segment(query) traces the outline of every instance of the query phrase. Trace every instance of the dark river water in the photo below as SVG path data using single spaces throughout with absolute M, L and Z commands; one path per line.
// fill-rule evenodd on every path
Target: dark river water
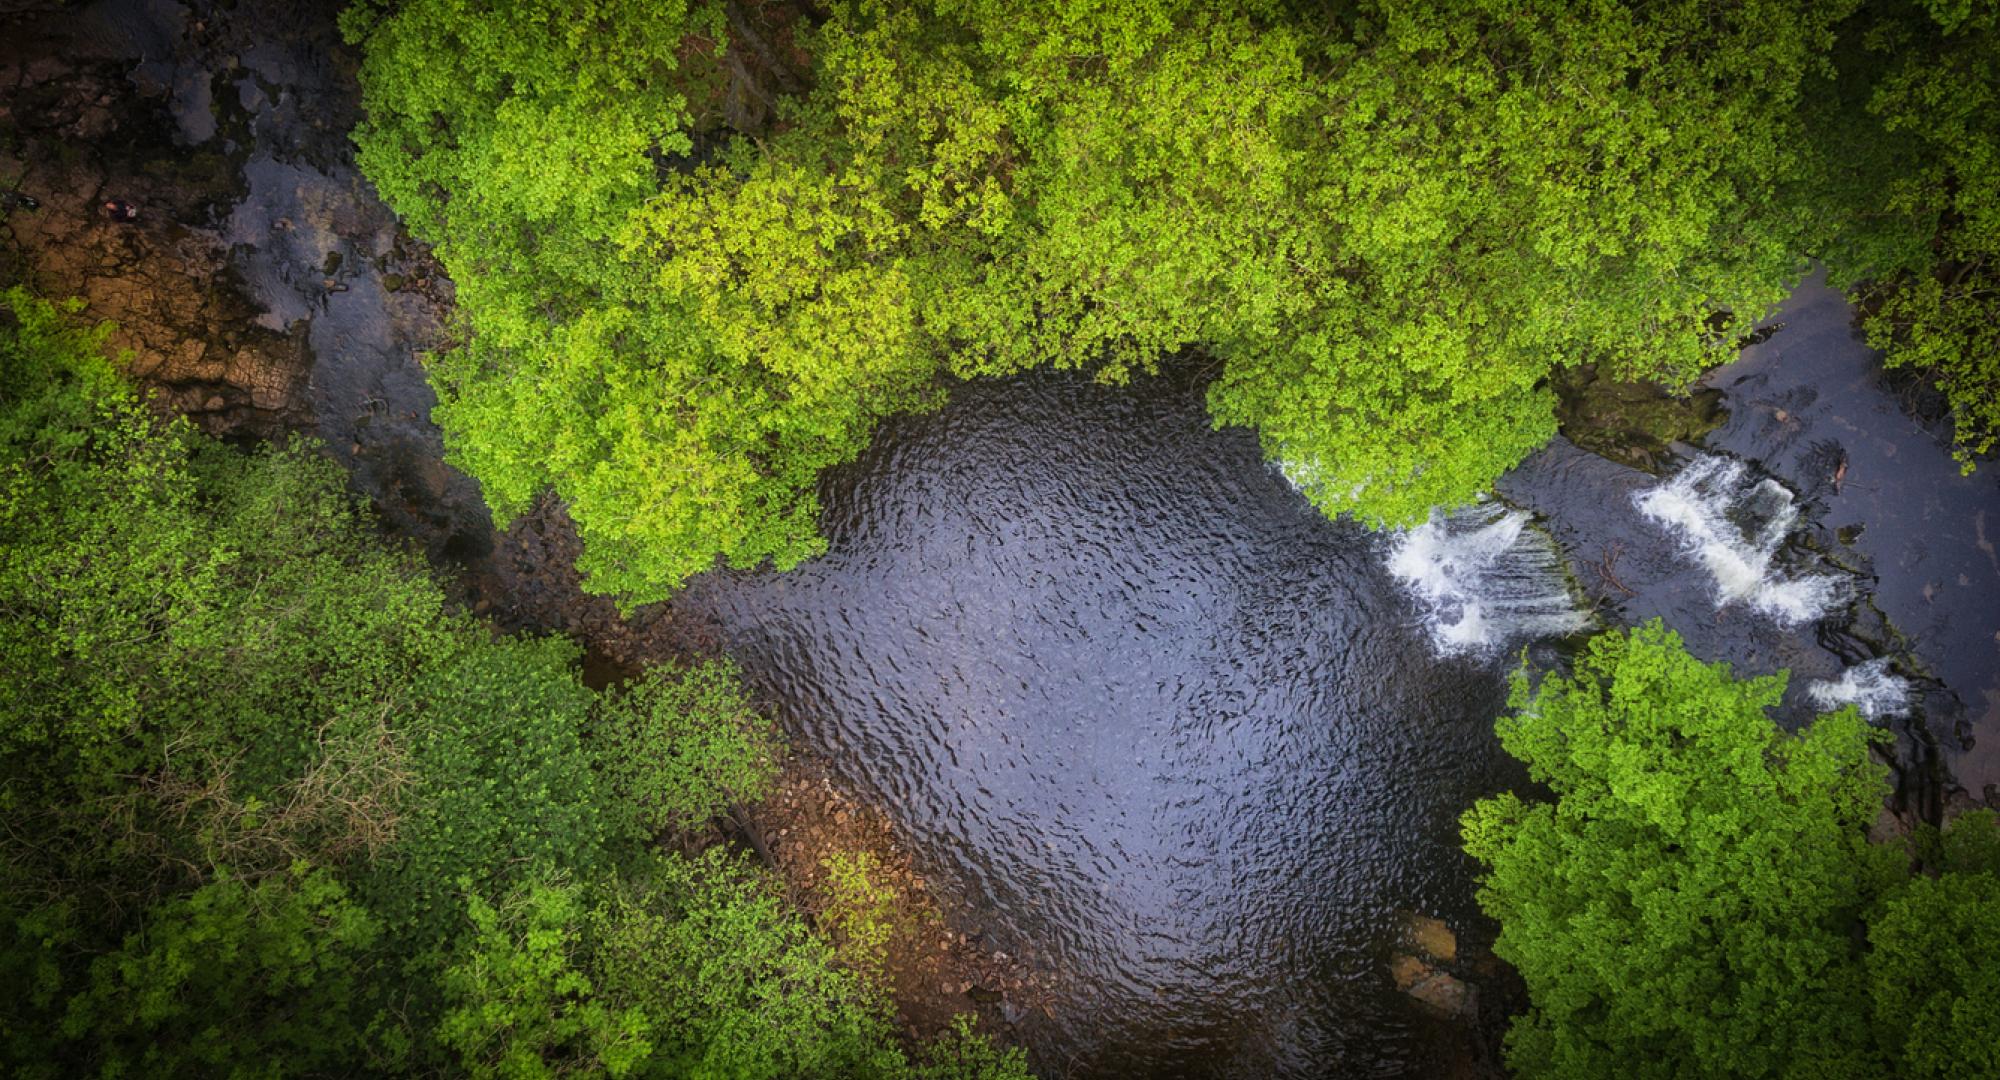
M 962 385 L 942 412 L 886 424 L 867 455 L 823 484 L 830 553 L 787 574 L 711 574 L 685 600 L 716 618 L 761 697 L 775 704 L 797 738 L 895 816 L 922 868 L 968 900 L 961 919 L 1054 980 L 1055 1001 L 1020 1021 L 1037 1069 L 1048 1076 L 1428 1076 L 1447 1068 L 1437 1034 L 1392 987 L 1385 968 L 1399 910 L 1442 916 L 1475 943 L 1491 934 L 1472 906 L 1473 868 L 1456 847 L 1455 819 L 1474 799 L 1522 780 L 1491 735 L 1507 668 L 1525 643 L 1540 664 L 1560 663 L 1556 640 L 1580 627 L 1664 619 L 1696 654 L 1751 674 L 1792 672 L 1781 723 L 1853 701 L 1897 734 L 1898 802 L 1920 817 L 1984 792 L 2000 740 L 2000 479 L 1992 468 L 1966 478 L 1887 384 L 1838 295 L 1809 281 L 1779 315 L 1784 328 L 1708 380 L 1724 392 L 1728 421 L 1655 477 L 1556 441 L 1501 481 L 1498 502 L 1406 534 L 1377 535 L 1321 517 L 1262 459 L 1248 431 L 1211 431 L 1198 382 L 1184 371 L 1114 389 L 1058 373 Z
M 759 693 L 779 704 L 796 735 L 897 815 L 924 869 L 961 887 L 988 938 L 1055 976 L 1059 1001 L 1022 1023 L 1046 1075 L 1144 1076 L 1395 1075 L 1425 1071 L 1427 1038 L 1384 971 L 1395 909 L 1414 909 L 1470 925 L 1470 865 L 1456 847 L 1456 817 L 1474 799 L 1515 777 L 1490 730 L 1505 693 L 1494 658 L 1438 659 L 1418 612 L 1383 565 L 1387 539 L 1322 517 L 1263 463 L 1248 431 L 1211 431 L 1199 385 L 1171 375 L 1110 389 L 1071 375 L 1049 374 L 967 384 L 942 413 L 890 423 L 867 455 L 824 485 L 830 553 L 787 574 L 709 576 L 686 599 L 716 614 Z

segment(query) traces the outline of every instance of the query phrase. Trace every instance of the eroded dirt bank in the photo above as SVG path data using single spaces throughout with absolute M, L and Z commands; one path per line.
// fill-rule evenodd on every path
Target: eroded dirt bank
M 578 589 L 575 532 L 557 500 L 545 499 L 521 522 L 496 530 L 473 482 L 445 464 L 419 357 L 449 344 L 452 286 L 421 244 L 411 241 L 354 168 L 347 133 L 359 116 L 354 57 L 334 29 L 340 3 L 107 1 L 85 4 L 0 2 L 0 285 L 23 284 L 46 298 L 82 297 L 87 315 L 119 324 L 114 342 L 163 407 L 189 416 L 210 434 L 238 442 L 316 436 L 379 513 L 387 533 L 417 545 L 449 576 L 458 601 L 508 631 L 570 633 L 591 650 L 585 677 L 596 681 L 715 649 L 711 629 L 663 604 L 621 619 L 614 604 Z M 883 814 L 846 794 L 816 762 L 793 755 L 775 793 L 690 843 L 737 842 L 751 847 L 778 872 L 793 903 L 816 918 L 833 902 L 824 860 L 835 853 L 867 853 L 887 897 L 891 928 L 885 973 L 907 1034 L 928 1039 L 965 1011 L 1005 1041 L 1011 1019 L 1039 1005 L 1035 975 L 950 917 L 955 903 L 923 880 Z M 784 67 L 786 10 L 751 3 L 733 18 L 763 43 L 747 64 L 736 64 L 713 105 L 720 123 L 758 124 L 772 96 L 797 78 Z

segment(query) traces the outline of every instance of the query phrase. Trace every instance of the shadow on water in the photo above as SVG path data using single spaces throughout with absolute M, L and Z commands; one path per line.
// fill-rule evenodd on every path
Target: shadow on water
M 1421 909 L 1472 926 L 1470 864 L 1456 848 L 1455 818 L 1473 799 L 1517 779 L 1490 732 L 1503 698 L 1502 657 L 1439 659 L 1415 609 L 1385 567 L 1388 540 L 1323 518 L 1262 462 L 1249 432 L 1210 430 L 1199 384 L 1174 374 L 1111 389 L 1071 375 L 1045 374 L 963 385 L 941 413 L 890 422 L 864 457 L 823 485 L 830 553 L 787 574 L 710 575 L 694 584 L 684 601 L 711 610 L 760 693 L 778 705 L 797 736 L 898 815 L 924 867 L 963 889 L 981 931 L 1055 977 L 1055 1007 L 1021 1020 L 1022 1033 L 1046 1075 L 1116 1076 L 1431 1075 L 1423 1033 L 1383 972 L 1384 942 L 1396 908 Z

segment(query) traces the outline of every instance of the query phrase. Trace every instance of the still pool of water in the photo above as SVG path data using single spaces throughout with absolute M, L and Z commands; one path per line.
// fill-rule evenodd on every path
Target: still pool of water
M 1421 615 L 1386 567 L 1391 539 L 1323 518 L 1264 463 L 1249 432 L 1211 430 L 1197 381 L 1175 373 L 1113 389 L 1071 375 L 1043 374 L 963 385 L 942 412 L 887 424 L 869 453 L 823 485 L 830 553 L 787 574 L 709 575 L 683 600 L 716 616 L 758 694 L 776 705 L 797 738 L 897 816 L 923 869 L 962 890 L 978 930 L 1056 980 L 1054 1008 L 1021 1020 L 1022 1034 L 1045 1076 L 1424 1075 L 1430 1038 L 1383 970 L 1396 909 L 1416 909 L 1474 927 L 1470 862 L 1456 849 L 1456 816 L 1476 798 L 1517 780 L 1490 727 L 1505 698 L 1502 655 L 1440 657 Z

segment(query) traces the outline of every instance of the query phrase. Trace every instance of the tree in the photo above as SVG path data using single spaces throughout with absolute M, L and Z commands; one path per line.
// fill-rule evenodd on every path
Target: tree
M 362 162 L 458 279 L 471 343 L 433 363 L 451 450 L 504 517 L 550 486 L 571 504 L 592 589 L 652 601 L 716 560 L 787 567 L 817 552 L 815 476 L 858 453 L 881 417 L 934 405 L 941 379 L 1058 366 L 1121 381 L 1178 351 L 1200 349 L 1220 362 L 1209 405 L 1218 424 L 1247 424 L 1322 510 L 1398 525 L 1472 496 L 1554 433 L 1549 372 L 1581 361 L 1681 384 L 1721 358 L 1798 273 L 1806 220 L 1777 203 L 1775 191 L 1806 168 L 1795 112 L 1800 82 L 1819 65 L 1845 5 L 1770 3 L 1723 11 L 1688 2 L 1522 12 L 1500 4 L 1360 4 L 1331 19 L 1278 3 L 841 3 L 800 38 L 815 62 L 815 88 L 782 104 L 773 130 L 725 138 L 710 165 L 687 164 L 682 101 L 549 92 L 548 86 L 666 85 L 666 30 L 643 47 L 575 48 L 542 6 L 423 1 L 348 22 L 367 50 Z M 515 161 L 532 159 L 537 189 L 602 191 L 589 214 L 492 225 L 489 210 L 519 183 Z M 544 158 L 535 137 L 553 126 L 573 140 L 603 121 L 617 150 Z M 683 19 L 688 51 L 714 45 L 717 16 L 701 6 L 657 21 Z M 487 37 L 538 42 L 532 54 L 486 56 Z M 490 179 L 456 148 L 476 144 L 501 163 Z M 590 16 L 614 24 L 633 13 L 604 6 Z M 622 118 L 652 108 L 643 130 Z
M 603 991 L 611 1000 L 636 1006 L 655 1021 L 657 1033 L 650 1074 L 704 1080 L 778 1080 L 789 1077 L 875 1077 L 897 1080 L 907 1074 L 910 1064 L 892 1044 L 891 1015 L 875 987 L 858 974 L 835 964 L 832 946 L 779 904 L 772 890 L 725 851 L 712 850 L 700 858 L 661 860 L 636 867 L 604 895 L 589 922 Z M 995 1080 L 1026 1076 L 1017 1053 L 1006 1057 L 1007 1067 L 991 1074 Z
M 768 790 L 775 776 L 776 731 L 748 704 L 737 670 L 728 661 L 709 661 L 676 671 L 656 667 L 634 683 L 608 692 L 591 727 L 592 753 L 609 804 L 617 810 L 614 827 L 634 840 L 649 840 L 665 832 L 690 829 L 707 821 L 718 809 Z
M 1814 96 L 1823 103 L 1810 124 L 1822 160 L 1818 184 L 1802 196 L 1829 208 L 1823 245 L 1833 280 L 1859 290 L 1869 344 L 1884 351 L 1887 366 L 1909 368 L 1937 379 L 1956 420 L 1956 455 L 1968 473 L 1977 458 L 2000 448 L 2000 130 L 1991 119 L 2000 108 L 2000 8 L 1989 2 L 1884 1 L 1867 5 L 1848 28 L 1838 53 L 1839 75 Z
M 460 1064 L 471 1077 L 537 1080 L 582 1072 L 624 1077 L 650 1052 L 651 1022 L 641 1009 L 613 1009 L 598 998 L 575 937 L 586 903 L 579 888 L 561 881 L 534 881 L 498 909 L 476 894 L 467 899 L 467 914 L 473 929 L 441 979 L 450 1007 L 439 1022 L 438 1042 L 458 1053 Z
M 1479 802 L 1463 819 L 1466 850 L 1486 867 L 1479 902 L 1502 926 L 1494 951 L 1522 972 L 1533 1006 L 1508 1032 L 1508 1063 L 1524 1076 L 1853 1076 L 1926 1074 L 1941 1057 L 1973 1046 L 2000 1018 L 1980 973 L 1994 943 L 1972 928 L 2000 917 L 1991 873 L 1946 860 L 1938 877 L 1910 874 L 1910 851 L 1865 840 L 1889 788 L 1869 749 L 1877 738 L 1852 707 L 1822 717 L 1796 735 L 1780 732 L 1764 714 L 1783 693 L 1783 676 L 1736 681 L 1725 665 L 1699 663 L 1657 622 L 1593 639 L 1569 676 L 1548 676 L 1531 692 L 1525 673 L 1516 676 L 1510 714 L 1496 724 L 1501 741 L 1556 798 L 1552 804 L 1505 794 Z M 1988 849 L 1997 841 L 1990 820 L 1965 821 L 1944 838 L 1952 849 Z
M 479 479 L 497 516 L 516 517 L 545 486 L 562 493 L 586 545 L 579 564 L 592 590 L 650 600 L 722 556 L 744 568 L 772 557 L 786 567 L 823 549 L 812 486 L 819 470 L 857 454 L 877 418 L 926 404 L 933 363 L 909 348 L 907 285 L 897 273 L 894 225 L 829 175 L 796 173 L 770 161 L 752 167 L 738 154 L 727 165 L 660 180 L 662 164 L 689 152 L 679 56 L 720 40 L 720 9 L 618 2 L 590 6 L 466 3 L 404 5 L 391 15 L 356 7 L 344 21 L 350 35 L 369 43 L 362 78 L 369 120 L 356 134 L 363 169 L 459 279 L 458 308 L 472 332 L 467 346 L 432 362 L 451 459 Z
M 2000 832 L 1993 812 L 1985 809 L 1961 817 L 1945 830 L 1929 860 L 1940 870 L 1936 877 L 1917 875 L 1887 897 L 1869 919 L 1867 967 L 1876 1037 L 1909 1077 L 1940 1077 L 2000 1074 L 2000 970 L 2000 845 Z
M 723 664 L 656 672 L 606 695 L 581 684 L 578 646 L 560 638 L 503 637 L 454 610 L 413 553 L 389 549 L 343 489 L 338 468 L 306 445 L 242 452 L 153 413 L 100 352 L 106 331 L 78 331 L 63 312 L 17 291 L 0 294 L 0 670 L 0 976 L 0 1063 L 21 1076 L 232 1076 L 589 1071 L 689 1076 L 688 1061 L 741 1061 L 820 1061 L 796 1041 L 821 1028 L 863 1077 L 901 1077 L 912 1066 L 891 1039 L 879 997 L 833 963 L 831 947 L 782 906 L 770 882 L 718 854 L 691 862 L 653 850 L 660 833 L 702 825 L 730 799 L 755 800 L 770 782 L 774 737 Z M 644 882 L 659 880 L 640 932 L 601 920 Z M 665 990 L 617 981 L 637 968 L 679 975 Z M 797 1020 L 776 1043 L 756 1024 Z
M 271 1077 L 333 1071 L 354 1059 L 367 1017 L 355 1013 L 365 998 L 357 988 L 371 977 L 378 924 L 328 871 L 300 865 L 252 884 L 225 875 L 148 911 L 120 948 L 90 960 L 87 984 L 69 999 L 59 1024 L 62 1037 L 87 1039 L 104 1075 Z

